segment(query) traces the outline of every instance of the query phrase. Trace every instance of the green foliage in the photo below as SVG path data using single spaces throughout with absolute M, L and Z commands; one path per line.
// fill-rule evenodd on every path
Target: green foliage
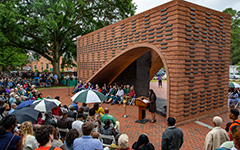
M 231 23 L 231 51 L 230 49 L 231 55 L 231 64 L 237 64 L 240 60 L 240 11 L 235 10 L 231 8 L 228 8 L 223 11 L 224 12 L 230 14 L 232 16 Z
M 48 72 L 50 71 L 46 69 L 44 70 L 42 71 L 44 72 Z
M 35 71 L 36 72 L 38 72 L 37 68 Z
M 11 47 L 0 47 L 0 66 L 3 68 L 0 68 L 4 71 L 9 70 L 17 70 L 17 68 L 19 68 L 25 65 L 29 62 L 28 56 L 25 51 L 25 50 L 19 48 Z
M 134 15 L 136 7 L 132 2 L 132 0 L 45 0 L 10 0 L 6 1 L 0 1 L 0 38 L 4 46 L 12 46 L 34 51 L 46 58 L 53 64 L 54 72 L 60 75 L 59 64 L 59 60 L 63 53 L 67 60 L 71 60 L 76 57 L 76 38 L 83 35 L 100 28 L 126 18 L 132 15 Z M 65 62 L 69 64 L 69 61 Z

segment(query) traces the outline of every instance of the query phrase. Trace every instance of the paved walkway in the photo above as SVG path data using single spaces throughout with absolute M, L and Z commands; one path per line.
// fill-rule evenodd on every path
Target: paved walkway
M 124 113 L 124 109 L 122 105 L 115 105 L 111 106 L 110 104 L 102 104 L 102 107 L 108 107 L 110 110 L 110 114 L 114 116 L 116 120 L 120 121 L 121 126 L 120 127 L 120 132 L 128 134 L 130 142 L 130 146 L 137 140 L 139 135 L 143 133 L 147 134 L 151 143 L 154 145 L 156 150 L 161 150 L 161 144 L 162 134 L 167 127 L 166 122 L 166 118 L 160 115 L 156 115 L 157 123 L 151 123 L 147 122 L 146 124 L 141 124 L 135 123 L 138 117 L 138 106 L 127 106 L 127 112 L 128 118 L 123 118 Z M 184 143 L 181 149 L 184 150 L 202 150 L 203 148 L 205 137 L 210 130 L 209 128 L 203 126 L 193 122 L 193 123 L 186 124 L 178 127 L 183 130 L 184 136 Z M 71 98 L 72 94 L 70 94 L 71 96 L 68 96 L 68 88 L 61 88 L 59 89 L 43 89 L 38 91 L 42 92 L 44 97 L 46 97 L 50 94 L 53 99 L 56 96 L 60 96 L 62 104 L 71 105 L 72 103 Z M 212 118 L 206 118 L 199 121 L 211 126 L 212 126 Z M 159 92 L 156 92 L 158 87 L 156 87 L 156 83 L 151 83 L 151 88 L 153 88 L 157 95 L 161 94 L 163 89 L 159 88 Z M 228 119 L 228 115 L 227 113 L 220 116 L 224 119 L 223 127 L 225 127 L 227 121 L 231 121 Z M 146 118 L 151 119 L 150 113 L 147 110 Z M 165 84 L 168 82 L 162 82 Z M 72 92 L 72 87 L 70 91 Z M 90 108 L 93 106 L 91 104 Z

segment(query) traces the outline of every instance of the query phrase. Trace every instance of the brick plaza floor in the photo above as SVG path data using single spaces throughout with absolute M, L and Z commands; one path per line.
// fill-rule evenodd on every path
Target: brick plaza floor
M 110 114 L 114 116 L 116 120 L 120 122 L 120 133 L 126 133 L 129 137 L 130 143 L 130 147 L 137 140 L 139 135 L 143 133 L 147 134 L 151 143 L 154 145 L 156 150 L 161 150 L 161 142 L 162 134 L 167 127 L 166 122 L 166 118 L 157 114 L 156 113 L 156 117 L 157 123 L 152 123 L 148 122 L 145 124 L 141 124 L 135 123 L 138 117 L 138 106 L 127 106 L 127 114 L 128 118 L 123 118 L 124 113 L 124 109 L 123 105 L 118 105 L 102 104 L 102 108 L 108 107 L 110 110 Z M 184 141 L 183 145 L 181 149 L 184 150 L 202 150 L 203 148 L 205 138 L 206 134 L 210 131 L 210 129 L 200 125 L 193 122 L 193 123 L 186 124 L 178 127 L 183 130 L 184 136 Z M 61 88 L 57 89 L 41 89 L 37 91 L 42 92 L 44 97 L 46 97 L 49 95 L 53 98 L 56 96 L 60 96 L 62 104 L 68 106 L 72 104 L 72 100 L 70 99 L 72 95 L 73 88 Z M 157 87 L 157 82 L 153 82 L 155 83 L 151 83 L 151 87 L 157 94 L 166 91 L 166 86 L 161 89 Z M 220 115 L 223 119 L 222 127 L 225 127 L 226 123 L 229 121 L 227 113 Z M 203 119 L 198 121 L 200 121 L 208 125 L 212 126 L 212 117 Z M 146 115 L 146 119 L 151 119 L 150 113 L 147 110 Z M 93 106 L 92 104 L 88 107 L 92 108 Z M 166 85 L 167 82 L 162 82 Z

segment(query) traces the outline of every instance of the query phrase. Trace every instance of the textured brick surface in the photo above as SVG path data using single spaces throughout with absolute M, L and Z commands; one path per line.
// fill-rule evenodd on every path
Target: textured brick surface
M 212 114 L 223 111 L 227 109 L 228 70 L 230 59 L 230 30 L 231 18 L 229 15 L 200 6 L 180 0 L 174 0 L 170 2 L 113 24 L 93 32 L 77 39 L 78 43 L 77 51 L 78 71 L 78 76 L 81 80 L 96 83 L 110 83 L 125 69 L 135 60 L 145 53 L 151 50 L 151 62 L 150 77 L 151 79 L 164 64 L 168 77 L 168 104 L 167 116 L 172 116 L 176 117 L 178 122 L 183 122 L 190 119 L 196 119 L 207 114 Z

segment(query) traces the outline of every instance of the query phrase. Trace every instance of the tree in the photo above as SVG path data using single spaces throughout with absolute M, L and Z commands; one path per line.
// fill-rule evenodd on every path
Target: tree
M 13 70 L 17 69 L 18 67 L 22 67 L 28 63 L 28 56 L 25 52 L 25 50 L 13 47 L 3 47 L 1 48 L 0 49 L 0 64 L 2 71 Z
M 4 46 L 12 46 L 33 51 L 41 55 L 50 61 L 53 66 L 53 72 L 60 75 L 59 62 L 60 57 L 64 55 L 70 59 L 76 56 L 76 38 L 83 35 L 100 28 L 126 18 L 134 14 L 136 7 L 132 2 L 132 0 L 7 0 L 1 1 L 0 9 L 3 13 L 0 17 L 0 24 L 4 23 L 6 21 L 12 22 L 13 24 L 0 25 L 0 38 L 2 33 L 7 42 Z M 8 29 L 9 32 L 5 33 L 4 29 Z M 10 31 L 14 28 L 15 33 Z
M 240 62 L 240 11 L 235 10 L 231 8 L 228 8 L 223 11 L 224 12 L 231 15 L 232 16 L 231 21 L 231 50 L 230 48 L 231 56 L 231 64 L 238 64 L 236 63 Z

